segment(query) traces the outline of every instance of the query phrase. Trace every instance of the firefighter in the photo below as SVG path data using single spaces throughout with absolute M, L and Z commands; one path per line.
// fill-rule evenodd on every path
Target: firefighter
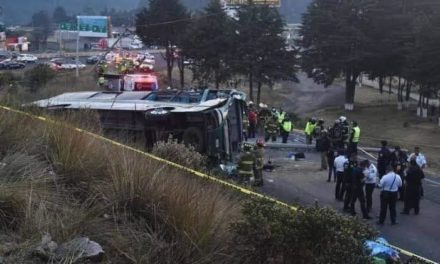
M 271 117 L 271 113 L 267 107 L 267 106 L 261 103 L 260 105 L 260 109 L 257 116 L 258 118 L 257 124 L 258 126 L 258 133 L 261 137 L 262 134 L 264 136 L 265 129 L 265 125 Z
M 310 145 L 311 144 L 312 144 L 313 135 L 316 125 L 316 118 L 312 117 L 314 118 L 309 119 L 309 120 L 306 124 L 304 131 L 306 136 L 306 144 Z
M 281 134 L 282 136 L 282 143 L 286 144 L 288 139 L 289 135 L 293 128 L 293 125 L 289 117 L 289 116 L 286 115 L 285 119 L 283 121 L 281 126 L 282 128 Z
M 343 147 L 347 147 L 348 150 L 350 131 L 350 126 L 348 122 L 346 117 L 344 116 L 342 116 L 339 118 L 342 129 L 342 139 Z
M 252 145 L 248 143 L 244 143 L 243 146 L 243 152 L 240 156 L 238 163 L 238 174 L 240 178 L 240 181 L 248 182 L 254 180 L 254 169 L 256 162 L 255 156 L 251 149 L 253 149 Z
M 264 150 L 265 144 L 264 139 L 260 138 L 261 139 L 257 139 L 256 144 L 254 151 L 254 155 L 256 159 L 255 172 L 254 170 L 255 176 L 255 180 L 254 185 L 257 186 L 262 186 L 263 184 L 263 177 L 264 157 Z
M 248 138 L 252 138 L 251 139 L 256 137 L 256 133 L 257 121 L 258 116 L 256 110 L 254 109 L 254 105 L 252 101 L 250 101 L 248 105 L 249 106 L 248 117 L 247 115 L 249 123 L 248 134 Z
M 333 147 L 338 150 L 341 149 L 343 149 L 342 132 L 342 128 L 339 119 L 336 119 L 334 125 L 329 130 L 329 134 Z
M 103 88 L 105 83 L 105 79 L 104 76 L 101 75 L 98 79 L 98 84 L 100 88 Z
M 248 139 L 249 122 L 249 120 L 246 113 L 243 113 L 242 120 L 242 130 L 243 136 L 246 142 Z
M 277 138 L 278 128 L 279 126 L 277 120 L 278 120 L 277 116 L 273 115 L 271 119 L 269 119 L 265 126 L 265 139 L 266 143 L 271 137 L 272 141 L 272 142 L 276 142 Z

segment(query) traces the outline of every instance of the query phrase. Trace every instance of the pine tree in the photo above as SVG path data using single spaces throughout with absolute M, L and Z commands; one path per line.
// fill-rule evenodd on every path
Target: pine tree
M 167 63 L 168 80 L 171 85 L 172 82 L 172 70 L 174 66 L 174 54 L 175 48 L 181 38 L 182 32 L 183 34 L 188 23 L 189 14 L 186 9 L 179 0 L 150 0 L 148 8 L 143 9 L 137 14 L 136 25 L 136 32 L 145 44 L 157 45 L 165 47 L 165 53 L 164 57 Z
M 340 75 L 344 76 L 346 85 L 345 108 L 348 110 L 353 110 L 353 106 L 357 79 L 363 70 L 366 53 L 366 47 L 368 40 L 365 33 L 367 30 L 367 18 L 365 14 L 366 11 L 363 0 L 314 0 L 309 6 L 307 11 L 303 16 L 303 25 L 301 31 L 302 39 L 299 44 L 302 46 L 302 69 L 318 83 L 322 83 L 328 86 Z
M 233 29 L 231 18 L 227 16 L 218 0 L 212 0 L 208 6 L 200 13 L 195 17 L 194 21 L 186 33 L 182 45 L 184 54 L 193 60 L 192 68 L 194 79 L 198 81 L 202 84 L 206 84 L 210 82 L 214 83 L 217 90 L 220 84 L 228 80 L 232 73 L 229 63 L 231 59 L 231 52 L 234 48 L 232 39 Z

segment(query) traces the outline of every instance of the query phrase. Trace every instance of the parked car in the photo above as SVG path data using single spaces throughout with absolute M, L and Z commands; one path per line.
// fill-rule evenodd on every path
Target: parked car
M 104 59 L 102 55 L 95 55 L 90 57 L 89 56 L 86 60 L 86 63 L 89 64 L 95 64 L 99 62 Z
M 46 65 L 52 70 L 56 72 L 57 72 L 61 70 L 61 66 L 53 62 L 51 62 L 49 61 L 42 64 Z
M 16 60 L 20 62 L 29 63 L 34 63 L 38 61 L 38 58 L 35 56 L 31 54 L 20 54 L 18 55 Z
M 73 62 L 64 63 L 60 65 L 60 69 L 65 70 L 72 70 L 77 68 L 82 69 L 86 67 L 86 65 L 80 62 L 77 65 L 75 61 L 71 61 Z
M 23 69 L 27 66 L 24 63 L 16 61 L 4 61 L 0 63 L 1 64 L 0 69 Z

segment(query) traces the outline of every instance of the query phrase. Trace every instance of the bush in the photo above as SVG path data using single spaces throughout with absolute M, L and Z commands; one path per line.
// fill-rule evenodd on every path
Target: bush
M 198 170 L 205 170 L 207 163 L 207 158 L 195 150 L 195 148 L 191 146 L 187 146 L 182 143 L 178 143 L 177 140 L 170 139 L 166 142 L 163 141 L 156 143 L 152 151 L 152 154 L 157 156 L 163 158 L 184 166 Z
M 26 80 L 27 83 L 29 88 L 32 93 L 36 93 L 39 89 L 45 85 L 55 77 L 55 73 L 51 70 L 49 66 L 42 64 L 41 64 L 25 72 Z
M 354 218 L 341 215 L 329 208 L 314 207 L 295 212 L 279 206 L 272 202 L 257 200 L 244 204 L 243 211 L 244 219 L 232 225 L 232 229 L 235 235 L 234 241 L 240 263 L 266 263 L 270 262 L 315 264 L 340 263 L 370 263 L 370 259 L 364 247 L 363 242 L 374 237 L 375 233 L 372 228 Z

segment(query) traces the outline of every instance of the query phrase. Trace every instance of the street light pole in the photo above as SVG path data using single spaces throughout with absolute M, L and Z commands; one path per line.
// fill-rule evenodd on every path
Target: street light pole
M 77 35 L 76 52 L 76 77 L 79 77 L 79 45 L 80 31 L 79 18 L 77 15 Z

